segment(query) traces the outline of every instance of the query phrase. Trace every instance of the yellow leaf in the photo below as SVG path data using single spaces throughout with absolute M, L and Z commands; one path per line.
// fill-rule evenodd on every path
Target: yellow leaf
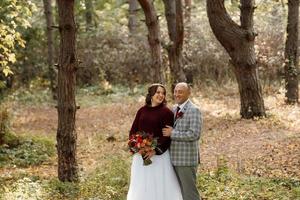
M 9 67 L 5 67 L 3 70 L 4 75 L 7 76 L 10 74 L 14 74 L 13 73 L 10 69 Z
M 12 53 L 8 55 L 8 61 L 12 62 L 10 63 L 15 63 L 16 61 L 16 59 L 15 54 Z

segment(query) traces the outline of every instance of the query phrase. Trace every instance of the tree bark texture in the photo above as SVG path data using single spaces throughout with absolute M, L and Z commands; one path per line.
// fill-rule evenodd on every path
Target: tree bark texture
M 183 44 L 184 36 L 184 31 L 183 18 L 182 5 L 181 0 L 164 0 L 165 9 L 165 13 L 167 22 L 169 36 L 170 42 L 167 46 L 168 56 L 171 75 L 171 81 L 173 86 L 176 83 L 186 81 L 186 77 L 183 70 L 182 53 Z
M 298 47 L 298 34 L 299 12 L 299 0 L 289 0 L 288 3 L 288 14 L 287 33 L 287 37 L 285 47 L 285 63 L 284 67 L 285 73 L 286 102 L 289 104 L 294 104 L 299 102 L 298 83 Z
M 58 71 L 58 120 L 57 141 L 58 163 L 58 176 L 59 180 L 72 182 L 78 180 L 78 169 L 76 155 L 76 145 L 77 135 L 75 129 L 75 124 L 76 106 L 75 97 L 76 71 L 78 64 L 76 53 L 76 27 L 74 19 L 74 0 L 57 0 L 59 19 L 60 43 L 60 51 Z
M 54 67 L 54 51 L 53 32 L 53 27 L 52 29 L 53 23 L 52 4 L 52 0 L 43 0 L 45 17 L 46 19 L 46 26 L 47 26 L 46 30 L 47 38 L 48 56 L 47 60 L 49 69 L 50 89 L 51 89 L 53 99 L 57 100 L 57 73 Z
M 153 80 L 154 82 L 165 83 L 165 78 L 164 76 L 162 63 L 161 48 L 160 29 L 158 17 L 152 0 L 138 0 L 144 12 L 145 16 L 145 22 L 148 29 L 148 42 L 150 47 L 152 62 L 153 74 L 150 76 L 153 76 Z
M 241 0 L 241 18 L 240 16 L 241 25 L 236 24 L 229 16 L 224 6 L 224 0 L 207 0 L 207 12 L 211 28 L 214 34 L 218 40 L 226 50 L 230 56 L 238 84 L 240 96 L 241 106 L 240 114 L 242 118 L 246 118 L 261 117 L 265 116 L 265 110 L 261 87 L 259 79 L 254 48 L 254 42 L 256 35 L 253 29 L 254 0 Z

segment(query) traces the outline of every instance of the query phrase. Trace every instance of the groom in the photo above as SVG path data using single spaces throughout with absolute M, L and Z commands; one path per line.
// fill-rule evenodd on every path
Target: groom
M 189 85 L 185 82 L 181 82 L 176 85 L 174 91 L 175 102 L 177 103 L 177 108 L 175 108 L 174 113 L 175 120 L 173 128 L 169 126 L 163 129 L 163 135 L 171 137 L 171 147 L 170 145 L 171 160 L 178 178 L 183 196 L 183 200 L 199 200 L 200 196 L 196 186 L 196 178 L 197 168 L 199 164 L 200 160 L 199 149 L 199 141 L 202 124 L 202 119 L 200 110 L 188 99 L 191 93 L 191 89 Z

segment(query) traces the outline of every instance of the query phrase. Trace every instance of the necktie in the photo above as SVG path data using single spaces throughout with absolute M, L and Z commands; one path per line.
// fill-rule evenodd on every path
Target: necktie
M 177 106 L 176 114 L 175 115 L 175 119 L 179 118 L 178 117 L 178 115 L 180 108 L 181 107 Z

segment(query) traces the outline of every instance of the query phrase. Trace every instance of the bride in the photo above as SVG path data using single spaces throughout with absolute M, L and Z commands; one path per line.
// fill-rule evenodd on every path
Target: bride
M 166 125 L 173 126 L 174 117 L 173 113 L 166 105 L 166 90 L 164 86 L 160 84 L 152 84 L 148 89 L 148 93 L 146 97 L 146 104 L 138 110 L 130 131 L 130 136 L 140 131 L 153 134 L 153 136 L 158 138 L 158 144 L 156 148 L 145 155 L 144 158 L 149 159 L 151 158 L 152 163 L 148 166 L 143 165 L 143 159 L 141 155 L 136 152 L 133 156 L 131 171 L 131 176 L 129 190 L 127 196 L 127 200 L 182 200 L 182 196 L 179 184 L 175 172 L 171 163 L 169 151 L 168 149 L 170 145 L 170 138 L 162 136 L 162 130 Z

